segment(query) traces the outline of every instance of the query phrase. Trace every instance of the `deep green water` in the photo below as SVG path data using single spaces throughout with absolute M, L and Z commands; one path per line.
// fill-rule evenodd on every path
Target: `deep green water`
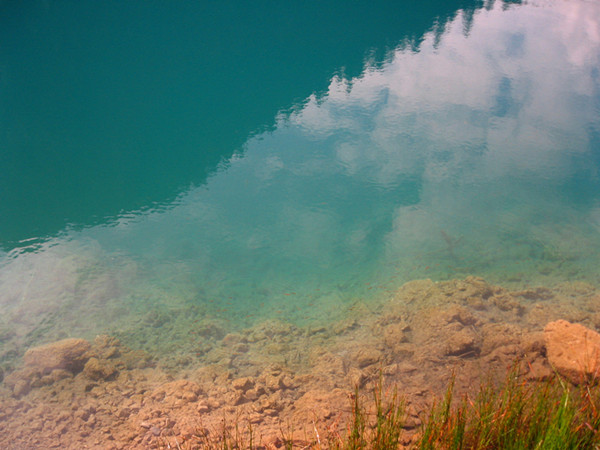
M 304 324 L 332 321 L 357 299 L 367 301 L 415 278 L 439 280 L 476 275 L 504 285 L 548 285 L 571 280 L 600 283 L 600 4 L 579 1 L 521 3 L 429 2 L 353 2 L 214 2 L 170 4 L 162 2 L 5 2 L 0 5 L 0 326 L 4 355 L 37 342 L 67 336 L 89 337 L 102 332 L 118 334 L 134 344 L 168 345 L 169 336 L 160 336 L 160 324 L 180 319 L 182 330 L 198 318 L 215 318 L 233 329 L 273 317 Z
M 6 1 L 0 3 L 0 194 L 0 248 L 9 249 L 27 239 L 53 237 L 67 225 L 78 227 L 99 224 L 129 211 L 166 205 L 188 187 L 202 185 L 219 163 L 242 151 L 249 137 L 273 126 L 277 113 L 299 106 L 311 93 L 324 93 L 333 74 L 355 77 L 361 74 L 366 60 L 383 62 L 385 55 L 405 40 L 416 46 L 436 22 L 444 23 L 460 8 L 475 9 L 477 2 L 425 0 L 417 9 L 393 2 L 345 2 L 329 1 L 251 2 L 184 1 L 174 5 L 158 1 Z

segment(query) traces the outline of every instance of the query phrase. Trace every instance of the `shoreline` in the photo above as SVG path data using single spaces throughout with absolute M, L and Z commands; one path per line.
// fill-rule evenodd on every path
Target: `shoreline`
M 517 359 L 521 360 L 526 378 L 543 379 L 551 374 L 542 333 L 547 323 L 560 319 L 599 329 L 600 290 L 584 282 L 564 283 L 552 289 L 536 288 L 511 291 L 472 276 L 464 279 L 441 282 L 422 280 L 406 283 L 374 309 L 358 302 L 349 316 L 326 327 L 299 327 L 281 320 L 269 320 L 236 333 L 222 334 L 208 323 L 198 325 L 198 342 L 212 341 L 201 356 L 203 365 L 189 364 L 177 374 L 172 371 L 180 357 L 158 362 L 143 351 L 129 349 L 113 336 L 98 336 L 92 343 L 76 338 L 29 350 L 17 371 L 5 374 L 1 389 L 0 439 L 18 447 L 77 448 L 158 448 L 169 440 L 189 440 L 198 429 L 217 430 L 226 417 L 230 423 L 249 423 L 264 442 L 274 444 L 281 434 L 282 424 L 289 424 L 300 436 L 316 422 L 324 428 L 343 425 L 343 417 L 348 415 L 353 387 L 369 392 L 381 377 L 384 390 L 396 385 L 407 402 L 407 430 L 417 430 L 421 422 L 420 412 L 428 410 L 434 397 L 440 397 L 454 372 L 456 393 L 470 392 L 492 373 L 503 379 L 508 367 Z

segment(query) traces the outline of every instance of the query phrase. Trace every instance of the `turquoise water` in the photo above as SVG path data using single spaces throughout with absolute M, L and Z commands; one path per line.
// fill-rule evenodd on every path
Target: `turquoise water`
M 68 226 L 80 227 L 104 223 L 122 213 L 166 204 L 191 186 L 201 185 L 221 161 L 242 150 L 249 137 L 272 126 L 278 113 L 295 107 L 313 93 L 324 93 L 333 74 L 358 77 L 366 60 L 382 61 L 387 53 L 404 41 L 416 45 L 435 22 L 443 23 L 461 7 L 474 9 L 476 1 L 424 1 L 418 9 L 393 2 L 353 2 L 350 6 L 338 1 L 296 2 L 285 5 L 274 2 L 178 2 L 177 7 L 156 1 L 61 2 L 29 1 L 0 3 L 0 165 L 0 217 L 0 247 L 9 250 L 27 239 L 52 237 Z
M 411 279 L 429 278 L 440 280 L 476 275 L 504 285 L 549 285 L 568 280 L 583 280 L 598 286 L 600 261 L 600 6 L 592 2 L 540 2 L 524 4 L 430 2 L 420 6 L 328 3 L 288 6 L 260 3 L 253 6 L 185 3 L 178 11 L 159 3 L 2 4 L 2 107 L 0 296 L 5 355 L 36 342 L 68 336 L 92 337 L 99 333 L 117 334 L 133 345 L 168 349 L 175 337 L 158 333 L 148 325 L 176 320 L 183 331 L 200 317 L 233 329 L 274 317 L 303 325 L 328 323 L 358 301 L 373 301 Z

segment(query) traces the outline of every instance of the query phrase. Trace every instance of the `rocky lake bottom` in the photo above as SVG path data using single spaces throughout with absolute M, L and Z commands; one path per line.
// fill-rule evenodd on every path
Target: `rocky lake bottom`
M 395 387 L 406 400 L 408 415 L 405 425 L 405 444 L 417 432 L 428 406 L 444 392 L 454 373 L 456 393 L 473 392 L 487 376 L 501 380 L 517 360 L 525 377 L 536 380 L 550 376 L 556 364 L 549 362 L 549 323 L 559 320 L 580 324 L 591 330 L 600 330 L 600 291 L 593 285 L 579 281 L 548 287 L 509 289 L 488 283 L 479 277 L 447 281 L 420 280 L 409 282 L 375 302 L 357 302 L 327 326 L 301 326 L 275 318 L 230 333 L 215 319 L 198 320 L 192 328 L 183 330 L 191 343 L 183 351 L 155 355 L 143 350 L 128 347 L 116 336 L 100 335 L 91 341 L 74 337 L 30 348 L 5 374 L 0 391 L 0 439 L 6 448 L 124 449 L 129 448 L 197 448 L 199 435 L 218 438 L 224 423 L 252 429 L 255 441 L 267 448 L 282 448 L 285 436 L 309 449 L 317 433 L 343 432 L 352 410 L 351 398 L 357 386 L 361 395 L 372 398 L 372 388 L 381 382 L 385 393 Z M 160 334 L 165 321 L 147 324 L 151 333 Z

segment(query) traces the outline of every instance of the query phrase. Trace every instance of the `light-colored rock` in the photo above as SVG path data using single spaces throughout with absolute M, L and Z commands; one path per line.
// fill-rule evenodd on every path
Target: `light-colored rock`
M 245 392 L 254 387 L 254 383 L 255 384 L 253 379 L 249 377 L 242 377 L 244 378 L 240 378 L 233 380 L 232 385 L 234 389 L 239 390 L 243 392 Z
M 30 389 L 30 385 L 26 380 L 21 379 L 16 381 L 13 388 L 13 394 L 18 398 L 28 393 Z
M 479 354 L 479 348 L 477 344 L 478 339 L 476 333 L 469 328 L 464 328 L 448 337 L 447 346 L 445 351 L 446 355 L 457 356 L 474 356 Z
M 398 323 L 393 323 L 387 326 L 386 326 L 383 333 L 385 345 L 389 348 L 394 348 L 397 344 L 409 342 L 409 337 L 407 333 L 407 328 L 409 329 L 406 324 Z
M 83 339 L 71 338 L 29 349 L 24 356 L 24 362 L 26 367 L 32 368 L 37 370 L 42 374 L 48 374 L 57 369 L 67 370 L 73 373 L 81 371 L 89 357 L 90 343 Z
M 309 390 L 295 402 L 295 415 L 308 423 L 316 417 L 323 418 L 329 418 L 341 413 L 348 405 L 348 392 L 340 389 L 334 389 L 330 390 Z
M 177 380 L 165 384 L 154 390 L 152 394 L 152 398 L 157 401 L 163 401 L 167 403 L 184 403 L 197 401 L 202 391 L 199 385 L 194 382 L 186 380 Z
M 587 380 L 600 378 L 600 334 L 579 324 L 573 324 L 564 320 L 558 320 L 547 324 L 544 330 L 544 337 L 548 359 L 550 363 L 557 371 L 561 375 L 567 378 L 577 384 Z
M 378 350 L 371 347 L 366 346 L 357 350 L 353 355 L 353 359 L 356 363 L 359 368 L 364 368 L 371 365 L 375 364 L 382 359 L 382 353 Z

